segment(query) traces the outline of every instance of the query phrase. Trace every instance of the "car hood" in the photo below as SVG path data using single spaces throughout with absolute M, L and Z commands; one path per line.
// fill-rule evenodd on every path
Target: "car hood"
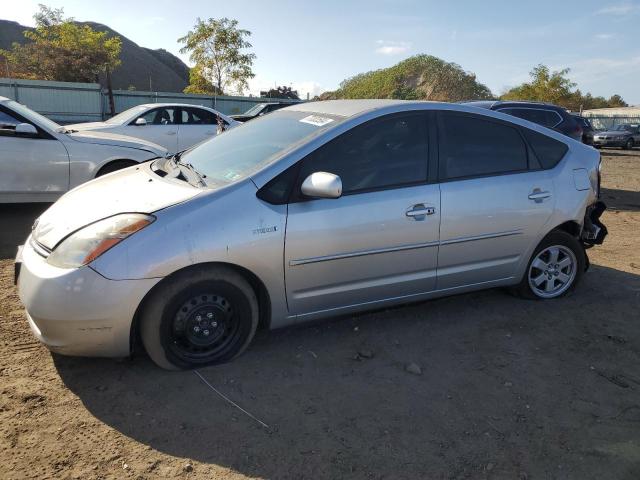
M 52 249 L 69 234 L 93 222 L 121 213 L 151 213 L 192 198 L 204 191 L 185 182 L 169 181 L 163 180 L 151 171 L 149 163 L 135 166 L 106 175 L 77 187 L 66 194 L 40 216 L 35 225 L 32 234 L 36 241 L 47 248 Z
M 80 131 L 66 134 L 69 139 L 83 143 L 97 144 L 101 145 L 116 146 L 139 149 L 151 152 L 159 156 L 164 156 L 168 153 L 166 149 L 154 143 L 141 139 L 128 136 L 92 130 Z
M 104 122 L 87 122 L 83 123 L 67 125 L 64 127 L 73 130 L 82 131 L 91 130 L 95 130 L 112 128 L 120 125 L 115 125 Z
M 611 130 L 609 131 L 601 131 L 595 132 L 595 135 L 605 135 L 609 136 L 618 135 L 629 135 L 632 133 L 627 131 L 621 131 Z

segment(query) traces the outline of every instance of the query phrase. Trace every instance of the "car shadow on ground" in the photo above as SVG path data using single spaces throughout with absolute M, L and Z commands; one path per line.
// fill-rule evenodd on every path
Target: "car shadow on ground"
M 640 276 L 594 264 L 575 293 L 566 298 L 547 302 L 523 301 L 498 290 L 468 294 L 286 330 L 260 333 L 246 354 L 229 364 L 199 370 L 208 382 L 269 427 L 265 428 L 217 395 L 193 372 L 168 372 L 158 369 L 142 353 L 127 361 L 53 357 L 63 382 L 95 417 L 123 434 L 164 453 L 230 468 L 247 475 L 271 478 L 480 478 L 489 474 L 501 478 L 546 478 L 569 475 L 575 478 L 638 478 L 640 474 L 640 447 L 637 443 L 637 430 L 640 420 L 640 375 L 636 369 L 640 352 L 640 324 L 635 320 L 640 302 Z M 407 372 L 406 365 L 413 362 L 423 369 L 420 375 Z
M 23 244 L 30 233 L 34 220 L 52 204 L 49 203 L 24 203 L 20 204 L 0 204 L 0 259 L 14 258 L 18 245 Z
M 601 198 L 610 210 L 627 211 L 640 211 L 640 192 L 636 191 L 624 190 L 618 189 L 602 188 L 601 193 Z

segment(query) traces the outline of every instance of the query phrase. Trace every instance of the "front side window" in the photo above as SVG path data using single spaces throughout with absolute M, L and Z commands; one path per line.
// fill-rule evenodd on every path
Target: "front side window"
M 144 114 L 139 117 L 145 119 L 147 124 L 152 125 L 172 125 L 177 123 L 176 121 L 177 117 L 176 108 L 168 107 L 159 108 L 153 109 Z
M 503 174 L 527 170 L 528 166 L 527 147 L 517 129 L 508 125 L 473 115 L 442 112 L 439 130 L 439 175 L 442 180 L 480 176 Z
M 301 182 L 310 174 L 320 171 L 332 173 L 341 177 L 344 194 L 423 183 L 427 181 L 428 135 L 426 115 L 420 114 L 410 114 L 394 115 L 371 121 L 356 127 L 321 147 L 303 160 L 299 177 Z
M 8 113 L 0 109 L 0 129 L 7 130 L 14 130 L 17 125 L 22 122 Z

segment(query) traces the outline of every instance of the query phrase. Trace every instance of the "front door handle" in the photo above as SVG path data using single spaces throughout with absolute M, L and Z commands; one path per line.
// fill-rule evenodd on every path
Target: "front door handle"
M 533 200 L 537 203 L 541 203 L 543 200 L 552 196 L 550 192 L 546 191 L 542 191 L 541 189 L 538 188 L 534 189 L 532 193 L 528 195 L 529 200 Z
M 435 207 L 428 207 L 423 204 L 416 204 L 406 211 L 406 216 L 412 218 L 416 220 L 422 220 L 428 215 L 433 215 L 435 212 Z
M 175 135 L 178 133 L 175 131 L 170 131 L 165 133 L 167 134 L 165 135 Z

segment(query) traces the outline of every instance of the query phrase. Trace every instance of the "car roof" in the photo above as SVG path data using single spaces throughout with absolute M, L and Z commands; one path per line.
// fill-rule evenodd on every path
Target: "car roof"
M 11 99 L 6 97 L 0 96 L 0 102 L 4 102 L 12 100 Z
M 356 99 L 352 100 L 332 100 L 298 103 L 285 108 L 285 110 L 297 111 L 341 116 L 346 117 L 356 116 L 365 112 L 386 107 L 405 104 L 426 103 L 413 101 L 386 99 Z

